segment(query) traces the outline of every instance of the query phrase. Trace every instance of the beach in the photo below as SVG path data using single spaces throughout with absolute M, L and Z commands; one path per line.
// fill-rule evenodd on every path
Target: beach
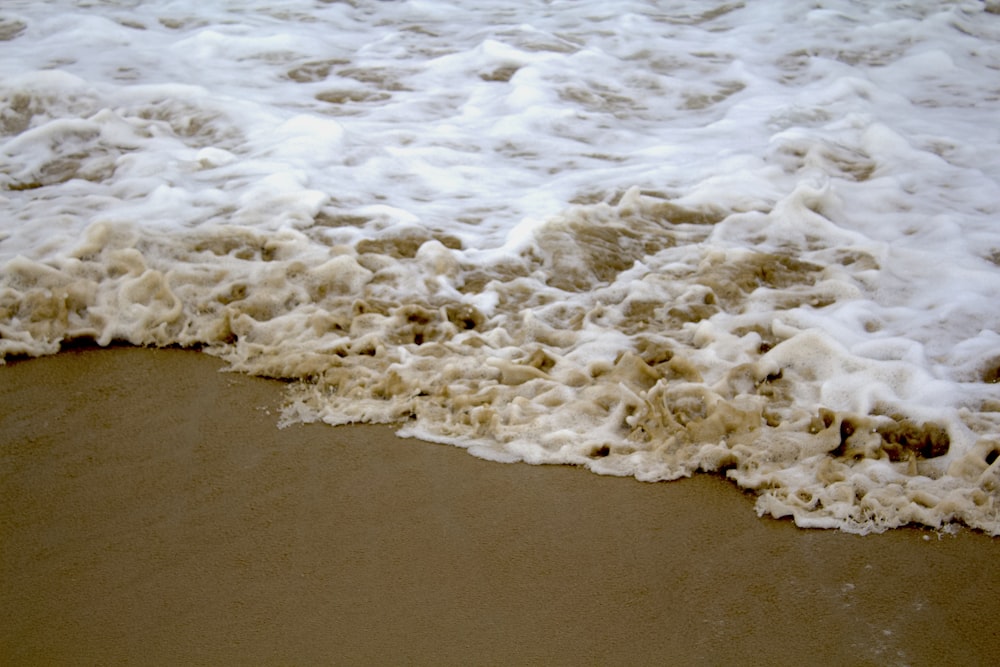
M 866 536 L 797 528 L 790 522 L 755 516 L 752 498 L 721 478 L 704 475 L 665 484 L 599 476 L 575 467 L 489 463 L 456 448 L 399 438 L 386 426 L 293 425 L 278 429 L 283 383 L 224 371 L 221 361 L 192 350 L 123 348 L 81 349 L 0 366 L 0 664 L 492 664 L 833 664 L 872 665 L 991 664 L 1000 627 L 1000 540 L 967 529 L 939 532 L 906 528 Z
M 996 665 L 1000 606 L 1000 132 L 997 122 L 1000 20 L 993 2 L 824 3 L 471 1 L 154 3 L 7 0 L 0 9 L 0 664 L 355 665 Z

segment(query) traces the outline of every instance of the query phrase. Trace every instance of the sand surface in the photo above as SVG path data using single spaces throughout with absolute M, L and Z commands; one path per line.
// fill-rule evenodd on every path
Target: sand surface
M 751 499 L 721 479 L 704 477 L 661 485 L 597 476 L 576 468 L 497 464 L 476 459 L 460 449 L 396 438 L 388 427 L 277 426 L 282 384 L 219 371 L 221 362 L 195 351 L 121 349 L 72 351 L 0 367 L 0 665 L 70 664 L 541 664 L 821 664 L 995 665 L 1000 624 L 1000 540 L 965 530 L 953 535 L 906 529 L 868 537 L 798 529 L 789 522 L 757 518 Z

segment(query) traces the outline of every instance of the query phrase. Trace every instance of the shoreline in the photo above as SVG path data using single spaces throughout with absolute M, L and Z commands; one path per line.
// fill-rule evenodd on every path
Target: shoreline
M 12 361 L 0 371 L 0 663 L 149 663 L 630 664 L 720 662 L 879 664 L 988 664 L 995 656 L 994 638 L 1000 631 L 1000 540 L 964 528 L 952 535 L 908 527 L 870 536 L 796 528 L 790 521 L 756 517 L 751 499 L 728 481 L 704 475 L 668 483 L 644 483 L 568 467 L 489 463 L 454 447 L 400 439 L 386 426 L 277 425 L 283 383 L 221 371 L 224 362 L 193 350 L 121 348 L 68 350 L 51 357 Z

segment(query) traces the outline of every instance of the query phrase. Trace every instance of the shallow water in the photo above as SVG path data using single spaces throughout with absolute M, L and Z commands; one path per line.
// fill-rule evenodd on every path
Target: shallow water
M 243 371 L 292 380 L 285 420 L 404 423 L 402 433 L 459 445 L 486 459 L 584 465 L 597 472 L 660 481 L 715 470 L 758 493 L 758 510 L 808 525 L 867 533 L 909 523 L 939 527 L 954 521 L 1000 535 L 1000 228 L 1000 132 L 994 118 L 1000 94 L 1000 16 L 983 2 L 910 2 L 873 9 L 844 1 L 806 10 L 800 3 L 389 2 L 165 3 L 94 2 L 5 3 L 0 19 L 0 356 L 49 354 L 72 339 L 202 347 Z

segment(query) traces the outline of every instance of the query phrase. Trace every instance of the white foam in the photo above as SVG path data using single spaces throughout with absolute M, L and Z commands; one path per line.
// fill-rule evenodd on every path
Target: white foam
M 1000 338 L 999 127 L 995 121 L 1000 21 L 979 2 L 863 7 L 837 0 L 807 11 L 794 1 L 724 5 L 572 2 L 511 5 L 503 2 L 243 3 L 238 7 L 180 0 L 166 5 L 79 7 L 70 2 L 5 4 L 0 16 L 23 26 L 0 43 L 0 356 L 51 354 L 71 338 L 202 347 L 243 371 L 295 380 L 285 420 L 404 422 L 402 433 L 462 446 L 487 459 L 583 465 L 599 473 L 666 481 L 701 470 L 721 472 L 759 495 L 758 509 L 806 525 L 868 532 L 912 522 L 938 527 L 952 520 L 1000 535 Z

